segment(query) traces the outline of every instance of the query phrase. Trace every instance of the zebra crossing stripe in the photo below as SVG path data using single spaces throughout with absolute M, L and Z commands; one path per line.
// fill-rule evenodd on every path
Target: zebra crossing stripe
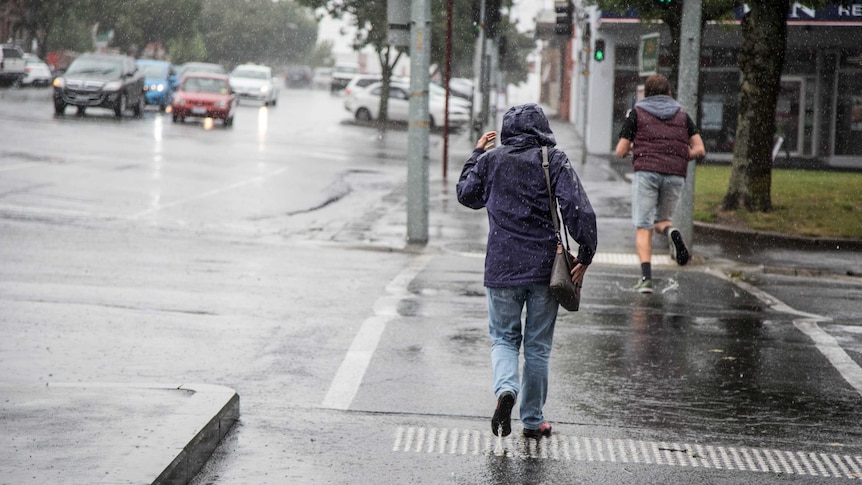
M 433 428 L 401 426 L 396 428 L 393 452 L 485 456 L 497 455 L 509 458 L 529 458 L 547 460 L 645 464 L 680 467 L 701 468 L 806 476 L 862 479 L 862 456 L 823 452 L 797 451 L 670 442 L 655 442 L 638 440 L 568 436 L 558 433 L 540 440 L 526 439 L 516 433 L 501 439 L 488 432 L 454 428 Z M 497 443 L 502 443 L 502 449 L 498 448 Z

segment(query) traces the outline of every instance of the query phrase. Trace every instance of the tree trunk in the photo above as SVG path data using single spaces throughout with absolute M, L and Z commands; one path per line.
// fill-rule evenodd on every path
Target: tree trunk
M 731 175 L 727 192 L 722 203 L 724 210 L 746 209 L 750 211 L 763 212 L 771 210 L 771 181 L 772 159 L 771 155 L 776 127 L 775 114 L 785 56 L 787 28 L 786 23 L 789 7 L 788 0 L 767 0 L 750 3 L 751 9 L 742 19 L 741 26 L 743 38 L 738 60 L 742 76 L 742 84 L 740 89 L 738 117 Z

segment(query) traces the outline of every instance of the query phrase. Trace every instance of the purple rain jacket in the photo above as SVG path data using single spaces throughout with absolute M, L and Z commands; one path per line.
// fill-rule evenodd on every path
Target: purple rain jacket
M 541 108 L 533 103 L 512 107 L 505 113 L 499 138 L 501 145 L 487 152 L 476 148 L 463 168 L 457 187 L 457 196 L 460 203 L 473 209 L 486 208 L 490 220 L 485 262 L 484 285 L 488 287 L 505 287 L 532 284 L 549 284 L 552 265 L 557 242 L 550 213 L 549 196 L 542 166 L 541 146 L 548 146 L 551 184 L 559 203 L 563 219 L 572 239 L 579 245 L 577 260 L 585 265 L 591 263 L 597 247 L 596 217 L 587 195 L 565 153 L 554 148 L 556 142 L 548 121 Z

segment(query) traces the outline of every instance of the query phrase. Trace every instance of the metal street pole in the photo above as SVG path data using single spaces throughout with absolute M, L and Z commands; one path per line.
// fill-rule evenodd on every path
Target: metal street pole
M 430 0 L 412 0 L 411 9 L 410 52 L 410 86 L 408 144 L 407 203 L 407 239 L 409 243 L 424 244 L 428 242 L 429 192 L 428 172 L 429 160 L 429 80 L 431 20 L 430 9 Z
M 679 75 L 677 99 L 692 119 L 697 120 L 698 109 L 697 102 L 697 95 L 699 79 L 701 40 L 701 30 L 702 8 L 700 0 L 684 0 L 683 5 L 681 31 L 681 40 L 679 62 Z M 688 167 L 686 181 L 681 195 L 681 199 L 673 223 L 679 229 L 691 249 L 693 245 L 693 216 L 695 173 L 696 161 L 690 161 Z
M 452 56 L 452 28 L 453 0 L 447 0 L 446 9 L 446 14 L 447 18 L 446 25 L 446 43 L 444 81 L 445 95 L 444 114 L 443 137 L 442 170 L 443 181 L 446 182 L 448 171 L 448 163 L 449 123 L 450 91 Z

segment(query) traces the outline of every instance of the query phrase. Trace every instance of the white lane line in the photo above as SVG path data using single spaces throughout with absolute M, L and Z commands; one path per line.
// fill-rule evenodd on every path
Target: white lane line
M 793 320 L 794 326 L 809 337 L 815 344 L 815 346 L 841 375 L 849 385 L 862 395 L 862 368 L 841 348 L 836 339 L 827 333 L 819 327 L 818 322 L 832 321 L 828 317 L 804 312 L 794 309 L 773 296 L 745 282 L 729 278 L 719 271 L 708 269 L 708 272 L 720 278 L 733 283 L 762 301 L 768 306 L 778 311 L 801 317 Z
M 862 394 L 862 368 L 854 361 L 847 354 L 840 346 L 835 338 L 828 334 L 819 327 L 815 321 L 800 319 L 794 321 L 794 325 L 801 331 L 807 335 L 814 341 L 817 348 L 830 362 L 839 372 L 844 378 L 858 393 Z
M 412 296 L 408 290 L 408 285 L 424 268 L 433 256 L 421 255 L 413 259 L 386 287 L 387 295 L 381 296 L 373 305 L 374 314 L 363 321 L 330 386 L 321 406 L 325 408 L 348 410 L 358 390 L 387 323 L 398 316 L 397 308 L 400 301 Z M 413 438 L 408 434 L 408 439 Z
M 26 169 L 38 167 L 43 167 L 48 165 L 44 163 L 26 162 L 15 165 L 13 165 L 2 167 L 0 167 L 0 172 L 5 172 Z
M 251 184 L 256 183 L 263 182 L 268 178 L 278 175 L 286 171 L 288 167 L 283 167 L 274 171 L 229 185 L 208 191 L 192 196 L 180 199 L 167 203 L 158 205 L 131 215 L 129 219 L 138 219 L 152 214 L 162 210 L 213 196 Z

